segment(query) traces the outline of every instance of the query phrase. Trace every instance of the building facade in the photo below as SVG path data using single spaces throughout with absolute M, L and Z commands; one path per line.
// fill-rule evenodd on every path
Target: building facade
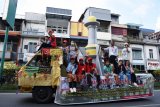
M 50 30 L 54 31 L 54 33 L 57 38 L 57 45 L 59 46 L 63 45 L 62 44 L 63 39 L 68 39 L 68 41 L 70 37 L 69 33 L 70 29 L 70 22 L 72 15 L 72 11 L 68 9 L 55 8 L 51 7 L 47 7 L 46 10 L 46 27 L 47 31 Z
M 19 55 L 18 60 L 26 62 L 27 60 L 33 56 L 36 51 L 36 47 L 40 45 L 40 38 L 43 38 L 46 31 L 45 24 L 45 16 L 44 14 L 40 14 L 36 13 L 26 12 L 25 15 L 25 19 L 23 20 L 22 27 L 22 31 L 21 31 L 22 33 L 20 45 L 19 51 Z
M 72 11 L 68 9 L 55 8 L 51 7 L 46 7 L 46 14 L 28 13 L 30 12 L 25 13 L 25 17 L 21 19 L 16 18 L 15 25 L 15 29 L 9 32 L 9 39 L 7 45 L 6 59 L 9 55 L 10 60 L 12 60 L 11 54 L 15 52 L 18 53 L 18 56 L 13 58 L 25 61 L 29 58 L 33 56 L 37 46 L 40 45 L 40 38 L 43 38 L 45 33 L 49 30 L 53 30 L 55 35 L 57 38 L 57 42 L 58 46 L 62 46 L 62 41 L 65 39 L 69 41 L 75 41 L 79 47 L 86 46 L 88 39 L 88 29 L 84 25 L 88 19 L 89 16 L 95 16 L 100 23 L 100 26 L 97 27 L 97 43 L 103 47 L 109 46 L 110 41 L 113 40 L 115 41 L 115 45 L 118 46 L 119 52 L 119 58 L 123 57 L 122 56 L 122 50 L 124 47 L 124 42 L 129 42 L 131 49 L 131 62 L 134 68 L 136 68 L 141 71 L 149 70 L 153 70 L 160 69 L 160 46 L 159 37 L 160 33 L 158 32 L 154 33 L 154 30 L 141 28 L 141 25 L 137 24 L 130 23 L 126 24 L 120 24 L 119 21 L 120 14 L 111 13 L 110 10 L 92 7 L 88 7 L 82 14 L 77 22 L 71 21 Z M 3 46 L 4 33 L 5 27 L 0 19 L 0 46 Z M 0 51 L 2 51 L 2 48 L 0 48 Z
M 6 60 L 11 60 L 16 62 L 18 58 L 18 50 L 20 46 L 21 37 L 22 23 L 24 19 L 24 17 L 22 16 L 16 15 L 16 17 L 14 27 L 12 30 L 10 27 L 8 35 L 8 41 L 6 47 L 5 61 Z M 5 25 L 2 19 L 2 17 L 0 17 L 0 59 L 1 59 L 3 48 L 4 43 L 5 31 Z

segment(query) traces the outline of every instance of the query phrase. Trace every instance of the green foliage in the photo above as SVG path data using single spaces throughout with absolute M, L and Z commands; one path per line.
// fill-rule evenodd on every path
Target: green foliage
M 135 68 L 133 69 L 135 73 L 140 73 L 140 70 L 137 68 Z
M 4 83 L 8 85 L 9 84 L 16 84 L 17 80 L 16 79 L 17 75 L 17 71 L 19 71 L 21 67 L 22 66 L 17 66 L 15 63 L 10 61 L 11 62 L 5 62 L 4 65 L 4 69 L 2 73 L 2 77 L 4 78 L 4 82 L 3 85 Z
M 2 84 L 4 85 L 0 86 L 0 90 L 4 91 L 13 90 L 17 90 L 18 88 L 17 89 L 17 84 Z
M 160 70 L 156 70 L 152 73 L 156 76 L 160 76 Z

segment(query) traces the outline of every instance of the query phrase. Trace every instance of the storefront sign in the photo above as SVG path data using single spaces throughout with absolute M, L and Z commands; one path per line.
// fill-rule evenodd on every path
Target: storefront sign
M 155 70 L 160 69 L 160 63 L 157 61 L 147 61 L 147 70 Z

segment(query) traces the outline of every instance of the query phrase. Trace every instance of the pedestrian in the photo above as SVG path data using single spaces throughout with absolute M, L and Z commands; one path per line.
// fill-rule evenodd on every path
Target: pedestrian
M 109 53 L 109 62 L 114 65 L 114 73 L 118 74 L 118 64 L 116 60 L 118 56 L 118 48 L 119 47 L 115 46 L 115 43 L 112 39 L 110 46 L 106 48 L 104 48 L 104 51 Z

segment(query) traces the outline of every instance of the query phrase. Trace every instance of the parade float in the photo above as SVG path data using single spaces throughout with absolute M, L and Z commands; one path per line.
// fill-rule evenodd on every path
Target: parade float
M 153 96 L 154 84 L 154 79 L 152 75 L 150 74 L 136 74 L 138 86 L 124 85 L 126 86 L 121 87 L 115 86 L 111 88 L 109 88 L 107 83 L 108 79 L 107 79 L 103 76 L 102 63 L 101 59 L 98 52 L 101 48 L 97 45 L 96 36 L 96 29 L 99 24 L 94 16 L 90 16 L 85 24 L 85 26 L 89 28 L 88 44 L 85 48 L 86 52 L 86 54 L 92 58 L 94 62 L 97 66 L 97 70 L 100 72 L 101 82 L 100 80 L 101 83 L 98 90 L 96 87 L 97 82 L 95 78 L 92 79 L 93 87 L 88 89 L 86 77 L 77 85 L 77 92 L 71 93 L 69 90 L 69 84 L 67 80 L 67 77 L 62 77 L 61 74 L 61 70 L 63 63 L 63 54 L 62 49 L 54 49 L 44 48 L 40 51 L 35 54 L 33 58 L 22 67 L 18 73 L 18 81 L 19 91 L 22 92 L 28 92 L 32 93 L 34 99 L 39 103 L 46 103 L 52 100 L 54 94 L 54 102 L 61 105 L 80 104 L 91 103 L 108 102 L 112 101 L 125 100 L 143 98 L 151 96 Z

